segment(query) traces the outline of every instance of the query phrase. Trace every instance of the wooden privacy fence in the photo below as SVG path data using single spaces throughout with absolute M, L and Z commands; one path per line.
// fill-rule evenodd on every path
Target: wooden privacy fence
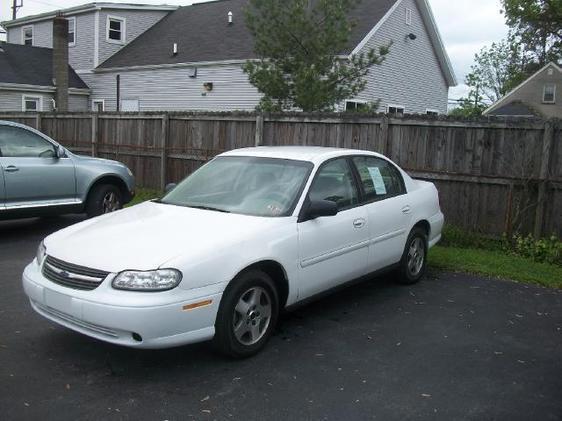
M 219 153 L 230 149 L 260 145 L 311 145 L 341 147 L 376 151 L 387 155 L 416 178 L 433 181 L 439 189 L 441 205 L 448 222 L 467 229 L 495 235 L 511 231 L 529 232 L 538 237 L 554 234 L 562 238 L 562 124 L 558 121 L 520 120 L 509 122 L 495 120 L 471 122 L 408 117 L 390 118 L 383 116 L 292 114 L 288 115 L 172 113 L 95 113 L 51 114 L 8 113 L 0 115 L 0 119 L 16 121 L 35 127 L 74 151 L 90 155 L 119 160 L 127 164 L 135 174 L 139 186 L 161 189 L 166 183 L 177 182 Z

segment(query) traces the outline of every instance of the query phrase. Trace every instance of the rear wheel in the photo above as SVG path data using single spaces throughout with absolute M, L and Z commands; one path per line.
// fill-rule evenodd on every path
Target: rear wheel
M 278 294 L 274 284 L 270 277 L 262 271 L 256 270 L 251 270 L 240 275 L 231 283 L 223 295 L 215 324 L 215 334 L 214 343 L 220 352 L 229 356 L 240 358 L 252 356 L 261 350 L 269 339 L 277 321 L 279 309 Z
M 400 264 L 399 274 L 397 279 L 399 283 L 409 285 L 419 282 L 425 274 L 427 262 L 427 236 L 424 230 L 420 228 L 414 228 L 409 235 L 406 244 Z
M 119 188 L 111 184 L 101 184 L 94 187 L 90 193 L 88 199 L 86 206 L 86 212 L 89 218 L 113 212 L 122 208 L 123 204 L 122 194 Z

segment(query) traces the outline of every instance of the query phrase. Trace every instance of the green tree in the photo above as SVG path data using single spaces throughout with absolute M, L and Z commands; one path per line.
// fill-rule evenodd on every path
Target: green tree
M 449 115 L 457 117 L 468 118 L 473 118 L 481 116 L 487 106 L 484 102 L 484 98 L 474 74 L 468 74 L 466 78 L 465 82 L 470 88 L 470 90 L 467 97 L 464 97 L 459 100 L 459 106 L 452 110 Z
M 477 90 L 488 103 L 492 103 L 503 97 L 525 79 L 526 75 L 526 61 L 518 44 L 510 41 L 503 40 L 497 43 L 492 43 L 491 46 L 482 48 L 479 53 L 476 54 L 474 59 L 475 63 L 471 67 L 471 71 L 467 77 L 466 82 L 473 92 Z
M 341 57 L 341 52 L 346 49 L 355 23 L 349 19 L 349 13 L 359 0 L 251 0 L 246 10 L 246 23 L 255 40 L 255 51 L 259 58 L 247 62 L 243 67 L 251 83 L 264 95 L 258 108 L 264 111 L 279 111 L 297 108 L 307 112 L 333 110 L 335 105 L 346 99 L 353 98 L 365 88 L 366 82 L 365 77 L 373 65 L 381 64 L 389 51 L 390 45 L 346 58 Z
M 506 17 L 506 23 L 511 28 L 520 44 L 526 53 L 530 55 L 538 65 L 537 67 L 541 67 L 550 61 L 560 61 L 562 58 L 562 0 L 502 0 L 503 12 Z

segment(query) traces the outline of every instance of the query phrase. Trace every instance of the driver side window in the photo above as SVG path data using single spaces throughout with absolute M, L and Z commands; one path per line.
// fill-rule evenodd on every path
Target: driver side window
M 32 132 L 18 127 L 8 126 L 0 126 L 0 156 L 7 157 L 31 157 L 52 158 L 56 156 L 56 153 L 54 145 Z
M 322 200 L 326 200 L 335 202 L 340 210 L 354 206 L 358 203 L 358 194 L 353 180 L 353 176 L 349 165 L 346 159 L 335 159 L 323 165 L 318 172 L 312 185 L 309 192 L 309 198 L 311 201 Z

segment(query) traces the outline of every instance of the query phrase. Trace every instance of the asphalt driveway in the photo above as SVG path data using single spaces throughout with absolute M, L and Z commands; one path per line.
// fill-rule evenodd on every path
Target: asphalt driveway
M 90 419 L 175 420 L 195 419 L 276 420 L 437 419 L 562 420 L 562 292 L 461 274 L 433 273 L 424 282 L 412 287 L 398 287 L 385 277 L 367 281 L 286 315 L 266 350 L 255 358 L 242 361 L 227 360 L 213 353 L 207 344 L 157 351 L 137 351 L 102 343 L 49 323 L 33 313 L 23 293 L 19 279 L 24 267 L 33 257 L 40 238 L 79 219 L 68 217 L 53 219 L 0 222 L 0 418 L 7 420 L 51 419 L 62 420 Z

